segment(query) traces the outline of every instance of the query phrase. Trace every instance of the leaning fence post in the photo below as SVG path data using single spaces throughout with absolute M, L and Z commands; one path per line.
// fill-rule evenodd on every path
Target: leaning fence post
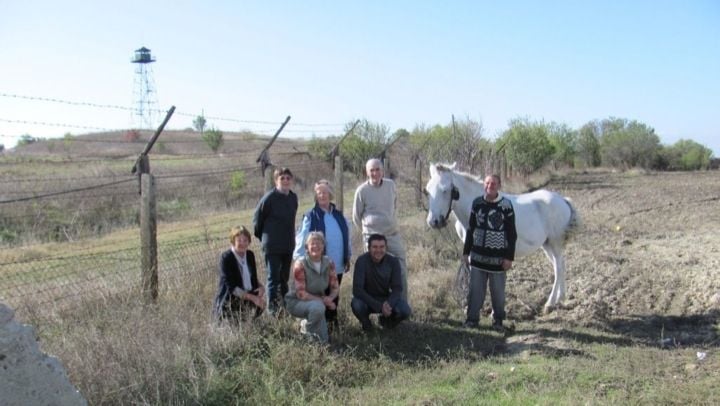
M 141 256 L 142 288 L 144 301 L 149 304 L 156 302 L 158 295 L 158 269 L 157 252 L 156 209 L 155 186 L 153 174 L 143 173 L 141 176 L 141 198 L 140 217 L 141 239 Z
M 504 151 L 503 150 L 502 159 L 502 179 L 506 179 L 509 177 L 508 164 Z
M 154 178 L 150 173 L 149 153 L 162 132 L 165 126 L 175 111 L 174 105 L 168 111 L 163 121 L 157 129 L 137 159 L 131 170 L 133 174 L 138 173 L 140 188 L 140 219 L 141 261 L 141 279 L 143 300 L 148 304 L 156 302 L 158 295 L 158 262 L 157 257 L 156 206 L 155 187 Z
M 331 161 L 334 166 L 335 188 L 335 203 L 337 208 L 342 211 L 343 209 L 343 161 L 340 152 L 340 146 L 345 139 L 353 132 L 355 127 L 359 124 L 360 120 L 356 120 L 351 127 L 340 139 L 333 147 L 330 152 Z
M 335 204 L 337 208 L 341 211 L 343 211 L 344 202 L 343 193 L 343 161 L 341 155 L 337 154 L 335 157 L 334 166 L 335 164 L 334 172 L 335 182 L 334 180 L 335 185 L 334 190 L 335 188 Z
M 416 155 L 415 163 L 416 193 L 416 206 L 420 209 L 422 206 L 423 201 L 422 184 L 422 167 L 423 167 L 421 159 Z
M 274 177 L 273 179 L 274 166 L 272 164 L 268 164 L 265 168 L 264 177 L 264 192 L 266 192 L 272 189 L 275 187 Z M 266 169 L 271 169 L 269 170 Z
M 285 120 L 281 125 L 274 135 L 263 149 L 256 160 L 256 163 L 259 163 L 262 175 L 264 176 L 266 181 L 265 184 L 266 188 L 264 189 L 267 191 L 273 188 L 274 184 L 274 181 L 272 177 L 272 172 L 268 177 L 266 173 L 266 169 L 273 166 L 270 159 L 269 154 L 269 150 L 291 118 L 292 117 L 288 115 Z

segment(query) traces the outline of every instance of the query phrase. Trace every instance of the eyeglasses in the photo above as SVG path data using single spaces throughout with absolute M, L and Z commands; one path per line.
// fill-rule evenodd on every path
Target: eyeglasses
M 287 181 L 292 180 L 292 177 L 290 176 L 280 176 L 280 180 Z

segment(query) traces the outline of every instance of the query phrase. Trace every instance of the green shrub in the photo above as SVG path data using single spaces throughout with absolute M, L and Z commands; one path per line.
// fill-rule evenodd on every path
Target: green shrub
M 545 165 L 552 157 L 555 150 L 549 139 L 549 133 L 547 125 L 541 122 L 531 122 L 527 119 L 515 119 L 510 121 L 510 128 L 504 132 L 499 141 L 499 145 L 504 145 L 508 161 L 513 167 L 518 169 L 525 175 L 529 174 Z
M 202 134 L 202 138 L 206 143 L 211 150 L 215 153 L 219 150 L 223 143 L 223 133 L 219 130 L 212 128 Z
M 4 227 L 0 229 L 0 243 L 7 244 L 12 244 L 17 240 L 18 236 L 17 232 L 14 231 L 10 229 Z
M 681 139 L 671 146 L 663 148 L 661 154 L 665 167 L 661 169 L 678 170 L 691 170 L 708 169 L 712 155 L 712 150 L 692 140 Z

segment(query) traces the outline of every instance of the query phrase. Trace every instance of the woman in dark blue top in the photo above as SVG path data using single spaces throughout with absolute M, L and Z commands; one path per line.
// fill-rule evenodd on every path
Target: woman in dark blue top
M 254 253 L 248 249 L 251 239 L 251 234 L 244 226 L 234 227 L 230 230 L 230 236 L 231 248 L 221 254 L 219 268 L 219 278 L 218 291 L 214 300 L 213 313 L 214 318 L 219 321 L 223 319 L 244 320 L 253 312 L 255 317 L 261 315 L 265 307 L 265 289 L 258 281 L 256 263 Z

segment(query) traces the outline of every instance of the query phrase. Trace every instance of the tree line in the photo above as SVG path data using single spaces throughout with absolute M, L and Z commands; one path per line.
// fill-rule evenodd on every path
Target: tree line
M 458 162 L 461 168 L 473 172 L 480 170 L 488 155 L 502 153 L 507 164 L 524 176 L 546 166 L 579 168 L 610 167 L 623 169 L 636 168 L 655 170 L 680 171 L 709 169 L 713 158 L 712 150 L 690 139 L 681 139 L 671 145 L 663 145 L 652 127 L 636 120 L 611 117 L 600 120 L 593 120 L 576 129 L 563 123 L 539 121 L 522 118 L 511 119 L 507 129 L 491 140 L 486 134 L 482 122 L 466 118 L 443 125 L 418 125 L 410 131 L 401 128 L 391 134 L 388 126 L 363 119 L 343 141 L 339 152 L 343 160 L 344 170 L 362 175 L 368 158 L 381 156 L 390 144 L 400 140 L 409 145 L 415 155 L 430 161 Z M 206 130 L 207 122 L 203 114 L 193 120 L 193 129 L 198 131 L 210 150 L 217 153 L 223 144 L 223 132 L 214 127 Z M 331 152 L 341 137 L 337 135 L 326 137 L 313 136 L 308 145 L 309 153 L 316 159 L 331 160 Z M 18 142 L 19 146 L 37 142 L 36 138 L 24 134 Z M 345 131 L 350 131 L 355 121 L 346 123 Z M 72 137 L 68 132 L 65 139 Z
M 576 129 L 561 123 L 530 120 L 526 118 L 517 118 L 510 121 L 507 128 L 494 139 L 487 138 L 482 122 L 467 118 L 442 125 L 418 125 L 410 131 L 401 128 L 391 134 L 387 126 L 362 119 L 352 133 L 344 139 L 340 151 L 346 171 L 362 174 L 366 160 L 371 157 L 379 157 L 386 149 L 387 145 L 401 139 L 419 156 L 430 161 L 458 162 L 462 168 L 471 172 L 479 171 L 489 154 L 503 153 L 507 163 L 520 173 L 526 175 L 546 166 L 579 168 L 610 167 L 625 169 L 636 168 L 655 170 L 683 171 L 709 169 L 713 153 L 711 149 L 690 139 L 682 139 L 671 145 L 663 145 L 653 128 L 636 120 L 612 117 L 601 120 L 593 120 Z M 339 136 L 313 137 L 308 144 L 309 153 L 319 159 L 329 160 L 332 148 L 339 141 Z M 346 129 L 351 128 L 352 122 L 346 125 Z

